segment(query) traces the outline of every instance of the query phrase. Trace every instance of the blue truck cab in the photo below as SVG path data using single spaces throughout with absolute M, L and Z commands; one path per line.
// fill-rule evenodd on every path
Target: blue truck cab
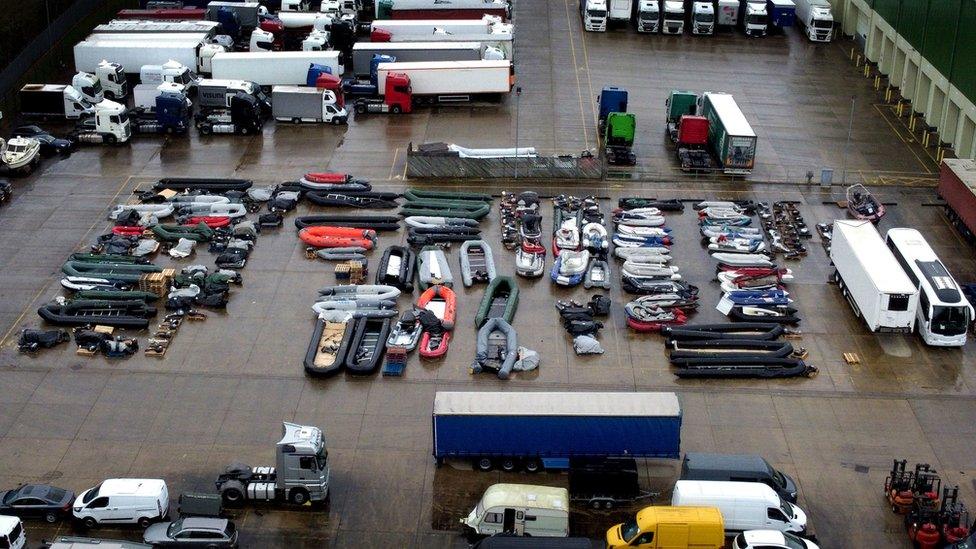
M 603 88 L 597 98 L 597 102 L 599 106 L 599 118 L 598 116 L 599 125 L 602 129 L 610 112 L 626 113 L 628 105 L 628 93 L 626 90 L 612 86 L 608 86 Z
M 396 56 L 381 54 L 374 54 L 370 62 L 369 79 L 363 80 L 347 79 L 343 81 L 343 91 L 347 94 L 354 96 L 365 97 L 376 97 L 378 90 L 377 74 L 379 64 L 396 62 Z

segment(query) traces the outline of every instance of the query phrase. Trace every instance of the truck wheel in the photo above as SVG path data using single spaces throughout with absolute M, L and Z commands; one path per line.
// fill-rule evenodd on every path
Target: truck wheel
M 366 108 L 365 104 L 361 103 L 357 103 L 355 107 L 355 110 L 357 114 L 365 114 L 366 112 Z
M 337 126 L 341 124 L 341 121 L 339 117 L 334 117 L 332 120 L 332 124 Z
M 199 132 L 203 135 L 208 135 L 212 132 L 211 131 L 210 127 L 206 126 L 202 126 L 198 127 Z
M 532 473 L 536 473 L 542 470 L 542 466 L 538 459 L 529 459 L 524 462 L 524 468 L 526 472 Z
M 492 470 L 493 466 L 492 460 L 487 457 L 483 457 L 475 460 L 475 467 L 479 470 L 485 472 Z
M 290 502 L 296 505 L 303 505 L 309 501 L 309 495 L 305 489 L 297 488 L 292 490 L 290 494 Z
M 152 520 L 148 517 L 140 517 L 138 520 L 138 525 L 142 528 L 147 528 L 152 524 Z
M 401 113 L 401 109 L 400 105 L 396 104 L 393 104 L 390 109 L 391 113 L 395 114 L 399 114 Z
M 243 135 L 247 135 L 249 134 L 249 130 L 246 126 L 242 126 L 240 129 L 240 134 Z
M 292 119 L 292 123 L 297 125 L 298 124 L 301 122 L 300 118 L 295 117 L 295 118 Z
M 107 134 L 104 139 L 106 143 L 110 145 L 114 145 L 117 141 L 116 136 L 112 134 Z
M 225 505 L 230 506 L 239 505 L 244 499 L 244 495 L 242 491 L 237 488 L 227 488 L 221 492 L 221 496 Z
M 503 458 L 500 463 L 500 467 L 503 471 L 507 472 L 511 472 L 515 470 L 517 466 L 517 461 L 513 458 Z
M 89 529 L 95 528 L 99 525 L 98 524 L 97 520 L 93 517 L 85 517 L 82 522 L 85 527 Z

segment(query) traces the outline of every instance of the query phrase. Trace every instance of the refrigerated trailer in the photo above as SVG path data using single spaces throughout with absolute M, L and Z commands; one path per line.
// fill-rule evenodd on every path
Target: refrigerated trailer
M 834 279 L 857 316 L 862 318 L 872 332 L 910 332 L 914 329 L 918 300 L 918 289 L 911 281 L 888 248 L 872 222 L 858 220 L 835 220 L 833 226 L 830 251 L 830 259 L 835 268 Z
M 460 32 L 449 34 L 438 33 L 422 34 L 397 34 L 384 31 L 374 31 L 371 36 L 372 43 L 384 42 L 391 43 L 454 43 L 473 42 L 482 44 L 484 50 L 482 54 L 482 58 L 492 58 L 486 55 L 487 48 L 494 48 L 501 52 L 503 58 L 512 59 L 514 39 L 511 29 L 499 28 L 489 33 L 481 32 Z M 511 27 L 505 24 L 500 26 Z
M 339 51 L 280 51 L 278 52 L 245 52 L 219 53 L 212 58 L 212 75 L 213 79 L 242 80 L 254 82 L 266 88 L 276 85 L 306 85 L 310 66 L 314 64 L 327 66 L 334 76 L 342 76 L 343 68 L 339 61 Z
M 191 38 L 183 40 L 161 41 L 137 38 L 129 40 L 102 40 L 95 36 L 74 45 L 74 55 L 76 70 L 80 72 L 94 72 L 101 61 L 105 60 L 120 64 L 128 74 L 138 74 L 143 65 L 160 65 L 172 60 L 194 69 L 198 73 L 209 73 L 211 69 L 211 58 L 225 50 L 222 46 Z
M 377 74 L 378 95 L 382 96 L 386 94 L 387 73 L 405 74 L 409 79 L 409 85 L 413 100 L 417 104 L 427 104 L 453 102 L 465 102 L 483 98 L 488 99 L 496 99 L 509 92 L 514 84 L 513 66 L 511 62 L 502 60 L 483 60 L 479 61 L 459 61 L 400 63 L 382 63 L 378 65 Z
M 675 393 L 630 392 L 436 392 L 432 417 L 434 456 L 438 464 L 449 458 L 470 461 L 477 469 L 486 471 L 497 467 L 504 470 L 524 469 L 532 473 L 543 469 L 567 469 L 571 458 L 596 458 L 617 456 L 677 459 L 680 452 L 681 409 Z
M 709 144 L 713 153 L 726 174 L 746 175 L 752 172 L 754 165 L 757 141 L 756 135 L 732 96 L 724 93 L 707 92 L 703 94 L 701 114 L 708 119 Z
M 494 25 L 501 23 L 501 18 L 493 16 L 486 16 L 481 18 L 463 19 L 417 20 L 383 20 L 373 21 L 370 25 L 371 33 L 379 30 L 387 32 L 395 36 L 403 36 L 408 35 L 417 36 L 432 35 L 436 31 L 453 34 L 468 33 L 490 33 Z
M 376 19 L 418 20 L 423 19 L 478 19 L 486 15 L 500 17 L 504 22 L 509 16 L 509 6 L 507 2 L 502 0 L 454 0 L 450 1 L 438 0 L 378 0 L 376 4 Z
M 353 68 L 356 76 L 369 76 L 373 55 L 387 55 L 393 57 L 398 62 L 470 61 L 482 59 L 482 44 L 475 42 L 358 42 L 353 46 L 352 53 Z

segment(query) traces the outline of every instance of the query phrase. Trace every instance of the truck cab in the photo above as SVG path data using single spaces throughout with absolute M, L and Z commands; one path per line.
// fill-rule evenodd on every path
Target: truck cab
M 195 89 L 200 80 L 199 76 L 184 65 L 174 60 L 170 60 L 161 65 L 145 65 L 140 68 L 140 81 L 144 84 L 149 84 L 158 85 L 164 83 L 171 83 L 185 92 L 188 93 Z
M 584 30 L 594 32 L 605 32 L 607 27 L 608 11 L 606 0 L 580 0 L 580 11 L 583 24 Z
M 684 24 L 685 16 L 684 5 L 681 0 L 664 0 L 663 5 L 663 11 L 662 34 L 679 35 L 684 33 Z
M 280 11 L 287 12 L 310 12 L 310 4 L 309 0 L 281 0 Z
M 95 103 L 100 101 L 104 98 L 115 99 L 124 99 L 128 94 L 128 84 L 123 66 L 103 60 L 95 68 L 93 74 L 80 71 L 72 78 L 72 86 L 81 92 L 90 102 Z
M 643 33 L 659 33 L 661 16 L 659 3 L 658 0 L 640 0 L 638 8 L 637 21 L 637 31 Z
M 697 35 L 713 35 L 715 28 L 715 12 L 712 2 L 694 2 L 692 16 L 692 34 Z
M 302 51 L 326 51 L 329 47 L 330 35 L 329 31 L 313 29 L 302 42 Z
M 123 143 L 128 141 L 131 136 L 131 127 L 127 108 L 121 104 L 110 100 L 105 100 L 94 106 L 94 125 L 95 131 L 101 134 L 114 136 L 114 142 Z M 111 143 L 112 139 L 105 140 Z
M 618 165 L 635 165 L 636 157 L 632 150 L 634 142 L 636 127 L 636 115 L 629 113 L 611 112 L 607 117 L 605 127 L 604 142 L 606 159 L 608 163 Z
M 386 75 L 382 100 L 372 99 L 360 99 L 355 102 L 355 109 L 357 114 L 374 113 L 389 113 L 396 114 L 412 112 L 413 100 L 413 95 L 409 77 L 406 73 L 390 72 Z
M 813 0 L 802 0 L 798 5 L 797 16 L 801 19 L 805 29 L 807 37 L 812 41 L 819 42 L 831 42 L 833 35 L 834 21 L 829 3 L 825 2 L 817 2 Z M 804 9 L 801 11 L 799 4 L 802 4 Z
M 249 42 L 249 51 L 254 52 L 260 52 L 258 51 L 268 52 L 273 50 L 275 45 L 275 36 L 270 32 L 258 28 L 253 30 L 250 35 Z
M 627 112 L 628 102 L 628 91 L 614 86 L 606 86 L 601 91 L 597 98 L 597 104 L 599 105 L 598 120 L 599 128 L 603 128 L 610 113 L 614 112 L 618 112 L 622 113 Z
M 765 2 L 748 2 L 743 5 L 743 12 L 740 18 L 740 24 L 745 34 L 751 37 L 759 37 L 766 36 L 768 28 L 768 14 L 767 7 Z
M 93 104 L 100 102 L 104 99 L 104 92 L 100 80 L 93 73 L 79 72 L 72 77 L 71 85 L 75 90 L 79 92 L 84 99 Z

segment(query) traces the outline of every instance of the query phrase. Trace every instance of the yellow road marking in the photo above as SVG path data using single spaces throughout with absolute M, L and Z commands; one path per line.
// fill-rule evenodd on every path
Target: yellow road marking
M 390 170 L 388 178 L 392 180 L 398 155 L 399 149 L 399 147 L 396 147 L 394 156 L 392 161 Z
M 586 33 L 585 28 L 581 35 L 581 42 L 587 79 L 589 94 L 589 100 L 591 107 L 593 121 L 597 130 L 595 138 L 596 146 L 596 150 L 600 149 L 599 139 L 600 141 L 598 126 L 598 116 L 595 98 L 593 91 L 590 71 L 588 63 L 588 54 L 585 42 Z
M 871 105 L 876 109 L 886 123 L 902 141 L 913 155 L 916 158 L 927 174 L 931 174 L 933 173 L 926 162 L 917 154 L 911 144 L 911 142 L 915 141 L 913 136 L 912 141 L 908 141 L 895 126 L 885 115 L 884 113 L 877 104 Z

